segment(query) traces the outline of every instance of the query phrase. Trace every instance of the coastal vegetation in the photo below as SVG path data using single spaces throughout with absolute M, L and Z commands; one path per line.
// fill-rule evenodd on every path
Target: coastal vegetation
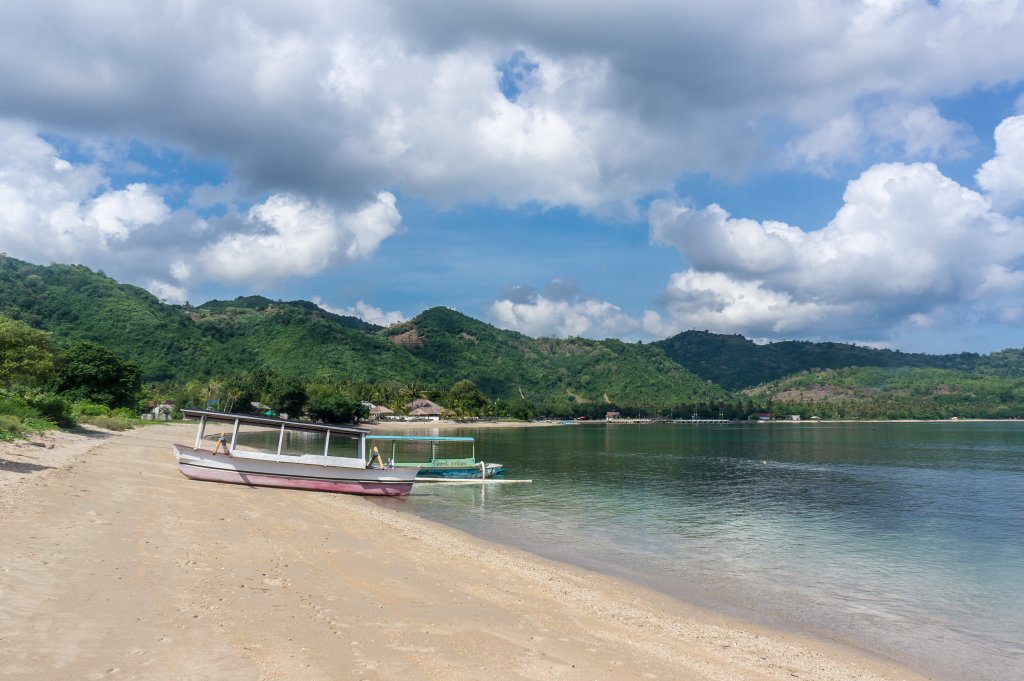
M 0 315 L 0 440 L 87 421 L 111 429 L 124 429 L 135 416 L 135 404 L 141 389 L 141 373 L 133 362 L 121 359 L 99 344 L 88 341 L 77 341 L 55 344 L 50 333 L 32 328 L 24 322 Z
M 930 368 L 1020 376 L 1024 371 L 1024 350 L 1008 350 L 986 356 L 973 353 L 933 355 L 830 342 L 786 341 L 758 344 L 739 335 L 714 334 L 707 331 L 687 331 L 653 344 L 663 349 L 669 358 L 696 374 L 714 382 L 729 390 L 740 390 L 775 381 L 800 372 L 853 367 L 906 368 Z
M 754 402 L 768 404 L 772 413 L 832 419 L 923 419 L 984 418 L 999 419 L 1024 417 L 1024 381 L 1019 377 L 1004 376 L 980 370 L 969 371 L 931 368 L 907 368 L 854 367 L 850 368 L 808 371 L 745 391 Z
M 1024 416 L 1024 350 L 1012 349 L 990 354 L 924 355 L 836 343 L 784 342 L 759 345 L 742 337 L 690 330 L 655 344 L 578 338 L 536 338 L 500 329 L 445 307 L 432 308 L 403 323 L 384 328 L 327 311 L 308 301 L 276 301 L 256 295 L 192 306 L 167 304 L 149 293 L 78 265 L 38 266 L 0 255 L 0 353 L 1 429 L 8 433 L 39 426 L 136 414 L 161 402 L 239 411 L 264 410 L 336 421 L 366 418 L 369 402 L 405 414 L 412 399 L 427 398 L 443 406 L 453 418 L 602 418 L 611 410 L 629 417 L 746 418 L 755 413 L 827 418 L 1010 418 Z

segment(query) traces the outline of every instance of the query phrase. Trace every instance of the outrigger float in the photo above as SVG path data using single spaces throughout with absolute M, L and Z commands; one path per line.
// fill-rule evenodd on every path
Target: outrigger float
M 363 495 L 406 496 L 411 490 L 419 469 L 404 467 L 387 467 L 383 462 L 368 455 L 366 444 L 369 431 L 356 427 L 298 422 L 273 418 L 183 408 L 185 417 L 200 419 L 194 444 L 173 444 L 180 471 L 189 479 L 249 485 L 312 490 Z

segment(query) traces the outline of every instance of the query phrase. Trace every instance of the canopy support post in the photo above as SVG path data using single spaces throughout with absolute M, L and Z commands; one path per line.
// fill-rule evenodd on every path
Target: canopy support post
M 206 421 L 206 415 L 200 416 L 200 421 L 193 449 L 196 450 L 200 449 L 200 447 L 204 433 Z

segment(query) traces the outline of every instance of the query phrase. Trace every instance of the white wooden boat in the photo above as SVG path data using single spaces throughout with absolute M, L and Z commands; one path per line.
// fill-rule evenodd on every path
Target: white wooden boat
M 173 444 L 179 468 L 186 477 L 197 480 L 366 495 L 403 496 L 410 493 L 418 468 L 388 468 L 368 461 L 366 443 L 367 430 L 348 426 L 306 423 L 273 418 L 183 408 L 182 413 L 188 418 L 198 418 L 198 429 L 194 444 Z

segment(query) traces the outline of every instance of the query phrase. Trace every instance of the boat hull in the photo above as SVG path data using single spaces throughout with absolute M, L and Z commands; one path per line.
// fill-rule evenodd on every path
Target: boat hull
M 376 496 L 405 496 L 411 491 L 416 474 L 416 470 L 382 469 L 371 469 L 342 466 L 309 464 L 252 459 L 224 454 L 215 454 L 211 451 L 183 445 L 174 445 L 180 471 L 190 479 L 224 483 Z

